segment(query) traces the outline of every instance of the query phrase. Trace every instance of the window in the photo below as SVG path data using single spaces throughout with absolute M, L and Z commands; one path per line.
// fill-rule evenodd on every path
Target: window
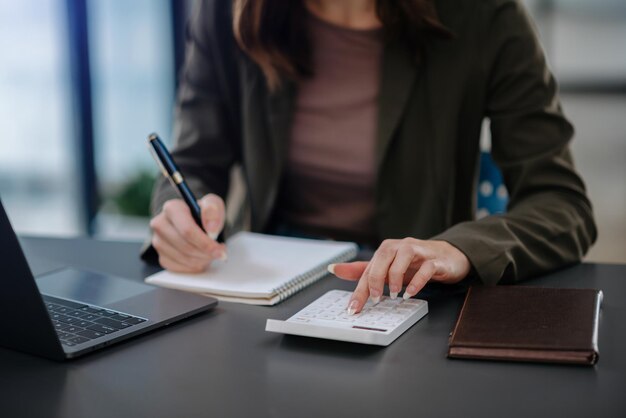
M 55 0 L 0 1 L 0 114 L 2 118 L 2 132 L 0 136 L 0 196 L 17 232 L 59 235 L 77 234 L 82 230 L 79 224 L 75 161 L 73 153 L 73 140 L 66 41 L 67 37 L 63 4 Z
M 165 140 L 170 138 L 175 88 L 171 4 L 169 0 L 106 0 L 89 0 L 87 4 L 90 43 L 96 165 L 102 201 L 101 211 L 98 217 L 97 230 L 101 236 L 119 235 L 142 236 L 147 226 L 145 220 L 134 222 L 132 218 L 116 216 L 119 212 L 138 215 L 139 208 L 147 212 L 147 203 L 138 195 L 133 196 L 139 204 L 130 206 L 123 189 L 131 187 L 133 182 L 145 182 L 145 177 L 157 173 L 156 167 L 147 150 L 146 139 L 149 133 L 158 132 Z

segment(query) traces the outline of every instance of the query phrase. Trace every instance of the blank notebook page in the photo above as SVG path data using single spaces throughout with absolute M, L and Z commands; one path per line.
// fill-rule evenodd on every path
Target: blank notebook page
M 245 232 L 240 232 L 227 241 L 228 261 L 214 261 L 206 272 L 198 274 L 180 274 L 162 271 L 145 279 L 147 283 L 184 290 L 228 296 L 248 297 L 253 298 L 268 297 L 279 292 L 286 286 L 326 269 L 329 263 L 345 260 L 354 256 L 357 248 L 354 243 L 315 240 L 274 236 Z

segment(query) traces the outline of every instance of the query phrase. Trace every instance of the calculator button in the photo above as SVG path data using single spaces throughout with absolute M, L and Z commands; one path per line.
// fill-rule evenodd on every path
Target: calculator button
M 402 302 L 403 304 L 416 305 L 420 304 L 421 302 L 420 300 L 412 299 L 407 299 Z
M 352 318 L 348 316 L 340 316 L 336 318 L 335 317 L 335 321 L 351 323 L 355 322 L 356 321 Z

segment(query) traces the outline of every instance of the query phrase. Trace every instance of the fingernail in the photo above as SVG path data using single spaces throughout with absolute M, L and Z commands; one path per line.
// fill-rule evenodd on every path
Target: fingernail
M 205 209 L 216 211 L 218 210 L 217 204 L 216 206 L 214 203 L 209 203 L 205 206 L 207 208 Z
M 416 294 L 416 290 L 415 287 L 411 286 L 410 286 L 408 287 L 407 287 L 403 295 L 403 300 L 407 300 Z
M 357 312 L 356 311 L 358 305 L 358 301 L 356 300 L 352 300 L 354 301 L 351 301 L 347 310 L 348 315 L 353 315 Z
M 329 272 L 334 275 L 335 275 L 335 268 L 336 264 L 329 264 L 327 267 L 328 272 Z
M 214 251 L 211 254 L 212 258 L 217 260 L 226 261 L 228 257 L 225 251 L 219 249 Z
M 207 230 L 209 234 L 210 237 L 214 240 L 216 239 L 220 232 L 220 222 L 214 220 L 210 220 L 207 224 Z
M 390 292 L 390 297 L 393 301 L 394 300 L 397 298 L 399 292 Z
M 380 301 L 382 293 L 380 290 L 376 289 L 370 289 L 370 299 L 374 305 L 378 304 Z

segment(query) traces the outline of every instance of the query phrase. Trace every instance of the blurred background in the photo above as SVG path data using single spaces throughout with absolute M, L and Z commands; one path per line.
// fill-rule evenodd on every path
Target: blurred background
M 148 205 L 151 186 L 158 173 L 145 145 L 145 138 L 151 132 L 157 132 L 170 144 L 172 113 L 179 69 L 184 52 L 184 26 L 196 0 L 0 0 L 0 152 L 0 196 L 18 233 L 32 235 L 74 236 L 87 234 L 104 239 L 144 239 L 148 232 Z M 589 261 L 626 262 L 626 0 L 525 0 L 535 21 L 551 67 L 560 84 L 563 106 L 578 131 L 572 146 L 577 165 L 587 183 L 599 226 L 599 240 L 588 256 Z

